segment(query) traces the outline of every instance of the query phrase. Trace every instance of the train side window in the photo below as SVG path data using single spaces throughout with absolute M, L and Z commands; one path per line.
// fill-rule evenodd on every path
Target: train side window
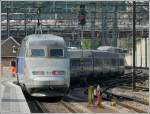
M 103 66 L 106 66 L 106 60 L 107 59 L 103 58 Z
M 100 59 L 99 58 L 95 58 L 95 62 L 94 60 L 95 64 L 94 62 L 95 66 L 99 66 L 100 62 Z
M 104 60 L 105 62 L 105 66 L 108 66 L 109 64 L 109 58 L 105 58 Z
M 85 58 L 83 61 L 83 65 L 87 67 L 89 67 L 92 63 L 92 59 L 90 58 Z
M 116 66 L 116 60 L 115 59 L 111 59 L 112 66 Z
M 123 66 L 125 62 L 123 58 L 122 60 L 122 64 Z
M 115 59 L 116 62 L 116 66 L 119 66 L 120 64 L 120 63 L 119 59 Z
M 115 58 L 114 60 L 115 62 L 115 66 L 118 66 L 118 59 Z
M 80 65 L 80 59 L 71 59 L 71 65 L 70 63 L 71 67 L 81 66 Z
M 120 59 L 120 65 L 123 65 L 124 64 L 124 60 L 122 59 Z
M 102 67 L 104 64 L 103 58 L 100 58 L 101 64 Z

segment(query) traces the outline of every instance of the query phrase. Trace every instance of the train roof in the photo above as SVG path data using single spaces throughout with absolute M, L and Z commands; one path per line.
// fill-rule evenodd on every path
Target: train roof
M 123 49 L 118 47 L 106 46 L 101 46 L 97 48 L 97 50 L 110 52 L 117 53 L 123 53 Z
M 37 41 L 40 40 L 38 41 L 43 40 L 49 40 L 53 41 L 53 40 L 57 41 L 61 41 L 64 42 L 64 41 L 63 37 L 58 36 L 50 34 L 31 34 L 33 35 L 29 35 L 25 37 L 25 40 L 27 40 L 31 42 L 33 41 Z
M 104 51 L 98 50 L 94 50 L 86 49 L 84 50 L 83 51 L 83 57 L 91 57 L 93 55 L 96 57 L 107 57 L 105 58 L 113 57 L 117 57 L 120 55 L 117 53 Z M 82 56 L 82 49 L 78 49 L 74 50 L 75 49 L 69 49 L 68 52 L 69 52 L 69 56 L 72 58 L 77 58 Z
M 83 50 L 85 52 L 95 52 L 108 53 L 115 53 L 110 51 L 97 50 L 84 49 Z M 69 52 L 82 52 L 82 50 L 83 49 L 68 49 Z
M 60 47 L 66 47 L 65 41 L 64 41 L 63 37 L 58 36 L 50 34 L 34 34 L 32 35 L 26 36 L 24 40 L 25 41 L 26 41 L 29 46 L 33 46 L 37 45 L 35 46 L 42 45 L 49 45 L 50 47 L 50 45 L 57 48 L 58 47 L 62 48 Z
M 79 48 L 77 47 L 68 47 L 68 51 L 69 49 L 72 50 L 77 50 Z

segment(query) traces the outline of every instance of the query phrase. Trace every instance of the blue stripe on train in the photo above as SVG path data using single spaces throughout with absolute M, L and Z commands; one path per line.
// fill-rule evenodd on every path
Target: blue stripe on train
M 23 74 L 24 72 L 25 60 L 26 59 L 22 57 L 18 57 L 17 60 L 17 73 Z

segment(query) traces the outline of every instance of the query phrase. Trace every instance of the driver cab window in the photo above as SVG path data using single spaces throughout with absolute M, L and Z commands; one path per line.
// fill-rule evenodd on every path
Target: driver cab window
M 31 57 L 45 57 L 45 50 L 43 49 L 31 49 L 31 55 L 30 53 Z
M 48 56 L 51 57 L 64 57 L 64 50 L 62 49 L 49 49 Z

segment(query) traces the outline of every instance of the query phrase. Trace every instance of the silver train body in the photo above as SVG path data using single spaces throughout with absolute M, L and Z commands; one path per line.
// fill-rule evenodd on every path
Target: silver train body
M 122 75 L 124 74 L 124 54 L 111 52 L 107 51 L 97 50 L 87 50 L 75 49 L 71 49 L 67 52 L 69 52 L 70 60 L 70 66 L 71 78 L 71 82 L 74 82 L 78 80 L 78 78 L 84 77 L 91 78 L 95 77 L 100 79 L 105 78 L 109 78 Z
M 30 35 L 24 38 L 22 42 L 21 46 L 17 60 L 17 71 L 20 83 L 24 85 L 28 93 L 32 96 L 44 97 L 45 96 L 54 97 L 58 96 L 59 97 L 64 96 L 68 89 L 70 85 L 70 62 L 68 56 L 68 54 L 65 42 L 63 38 L 58 36 L 48 34 L 44 34 L 42 35 L 39 34 L 35 35 Z

